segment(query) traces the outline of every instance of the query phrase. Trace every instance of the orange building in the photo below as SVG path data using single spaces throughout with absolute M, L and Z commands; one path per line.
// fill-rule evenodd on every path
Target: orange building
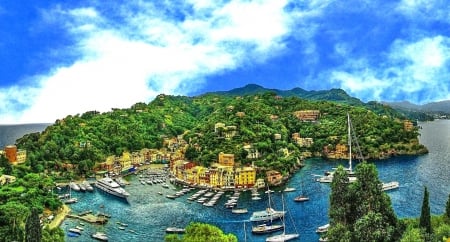
M 14 145 L 9 145 L 4 148 L 6 157 L 9 161 L 11 163 L 15 163 L 17 160 L 17 147 Z
M 234 166 L 234 154 L 225 154 L 222 152 L 220 153 L 219 154 L 219 159 L 218 163 L 221 165 L 226 166 Z

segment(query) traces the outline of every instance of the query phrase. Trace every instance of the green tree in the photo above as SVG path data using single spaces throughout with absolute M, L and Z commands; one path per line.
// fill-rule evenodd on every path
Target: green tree
M 448 222 L 450 222 L 450 193 L 447 201 L 446 204 L 446 205 L 444 217 L 447 221 Z
M 424 189 L 424 194 L 421 212 L 419 223 L 419 227 L 424 230 L 425 233 L 429 235 L 432 233 L 431 218 L 429 200 L 429 194 L 426 186 Z
M 420 231 L 420 229 L 416 228 L 413 228 L 406 230 L 401 238 L 400 242 L 413 242 L 424 241 L 424 239 Z
M 13 170 L 13 169 L 10 163 L 7 158 L 3 155 L 0 155 L 0 167 L 3 168 L 3 174 L 10 175 L 12 174 Z
M 27 218 L 25 228 L 25 241 L 28 242 L 40 242 L 41 240 L 42 235 L 40 223 L 38 208 L 33 208 L 31 209 L 31 213 Z
M 178 236 L 168 235 L 165 237 L 165 241 L 176 242 L 208 242 L 212 241 L 217 242 L 236 242 L 238 241 L 236 236 L 232 234 L 224 234 L 222 230 L 215 226 L 209 224 L 194 222 L 187 225 L 186 232 L 179 241 Z

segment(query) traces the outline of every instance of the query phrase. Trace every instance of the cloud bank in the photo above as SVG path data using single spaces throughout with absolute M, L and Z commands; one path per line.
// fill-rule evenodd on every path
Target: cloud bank
M 212 73 L 223 72 L 257 59 L 260 64 L 284 48 L 284 38 L 291 31 L 289 13 L 285 11 L 286 1 L 273 0 L 271 1 L 233 1 L 229 2 L 213 1 L 190 1 L 158 3 L 135 1 L 107 5 L 102 2 L 88 6 L 66 6 L 62 4 L 41 11 L 41 25 L 47 26 L 62 25 L 73 44 L 59 51 L 74 57 L 70 63 L 54 63 L 54 67 L 41 75 L 28 77 L 27 85 L 19 84 L 3 88 L 0 95 L 2 119 L 2 123 L 29 122 L 52 122 L 67 115 L 81 113 L 91 110 L 107 111 L 113 108 L 128 107 L 137 102 L 152 100 L 158 93 L 179 94 L 186 94 L 195 90 L 205 82 L 205 77 Z
M 38 37 L 53 29 L 64 30 L 54 38 L 40 39 L 41 43 L 51 43 L 33 62 L 46 63 L 42 69 L 23 74 L 14 84 L 0 85 L 0 123 L 53 122 L 66 116 L 93 110 L 104 112 L 114 108 L 126 108 L 137 102 L 149 102 L 159 93 L 185 95 L 214 90 L 224 82 L 240 87 L 254 82 L 256 74 L 261 85 L 284 89 L 298 87 L 313 90 L 341 88 L 364 101 L 378 100 L 389 101 L 407 100 L 420 104 L 428 102 L 450 99 L 450 7 L 445 1 L 435 0 L 426 1 L 418 0 L 384 1 L 285 0 L 155 1 L 129 0 L 122 3 L 98 1 L 62 2 L 38 10 L 37 18 L 30 22 L 28 32 Z M 0 14 L 8 14 L 9 9 L 0 5 Z M 39 48 L 39 44 L 30 43 L 34 48 Z M 0 39 L 0 49 L 5 48 Z

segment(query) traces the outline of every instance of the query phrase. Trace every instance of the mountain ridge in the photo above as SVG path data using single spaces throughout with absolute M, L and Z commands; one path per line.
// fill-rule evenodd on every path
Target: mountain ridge
M 408 101 L 396 102 L 384 102 L 370 101 L 366 103 L 355 97 L 350 96 L 345 90 L 338 88 L 334 88 L 327 90 L 314 90 L 308 91 L 299 87 L 288 90 L 284 90 L 267 88 L 256 84 L 248 84 L 243 87 L 236 88 L 226 91 L 209 92 L 204 94 L 205 95 L 211 94 L 220 95 L 229 95 L 236 96 L 260 94 L 267 92 L 272 92 L 283 97 L 297 97 L 308 100 L 315 101 L 329 101 L 356 106 L 362 106 L 378 113 L 385 109 L 381 106 L 388 106 L 392 108 L 403 116 L 412 120 L 427 121 L 433 120 L 435 118 L 449 117 L 450 113 L 450 100 L 446 101 L 428 103 L 423 105 L 417 105 Z

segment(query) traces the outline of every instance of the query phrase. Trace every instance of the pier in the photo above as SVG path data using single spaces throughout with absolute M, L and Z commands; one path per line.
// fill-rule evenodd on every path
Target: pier
M 87 213 L 80 215 L 72 214 L 68 214 L 67 217 L 72 218 L 78 219 L 89 223 L 96 224 L 105 224 L 108 222 L 108 218 L 106 216 L 98 215 L 97 216 L 92 214 L 93 213 Z

